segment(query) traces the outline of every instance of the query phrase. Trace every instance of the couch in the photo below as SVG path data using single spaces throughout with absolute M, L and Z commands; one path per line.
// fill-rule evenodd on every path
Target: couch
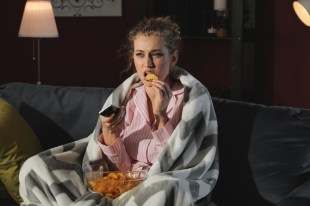
M 310 110 L 301 108 L 270 106 L 245 102 L 229 100 L 218 97 L 212 97 L 218 121 L 218 143 L 220 162 L 220 172 L 218 181 L 211 198 L 214 203 L 219 206 L 237 205 L 242 206 L 309 206 L 310 202 Z M 12 105 L 33 131 L 43 150 L 86 137 L 93 129 L 96 123 L 98 111 L 114 88 L 77 87 L 41 85 L 14 82 L 0 85 L 0 98 Z M 8 206 L 19 205 L 10 198 L 4 198 L 0 201 L 0 205 Z

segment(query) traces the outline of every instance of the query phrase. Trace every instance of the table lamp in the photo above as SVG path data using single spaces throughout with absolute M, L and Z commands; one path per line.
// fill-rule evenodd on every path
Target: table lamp
M 298 0 L 293 2 L 293 7 L 296 13 L 299 18 L 305 25 L 310 26 L 310 17 L 309 13 L 310 9 L 310 0 Z
M 18 37 L 29 37 L 34 38 L 34 45 L 37 44 L 37 84 L 41 84 L 40 57 L 40 38 L 54 38 L 58 37 L 58 32 L 55 20 L 53 9 L 50 0 L 27 0 L 24 11 L 20 27 Z M 35 51 L 35 45 L 34 48 Z

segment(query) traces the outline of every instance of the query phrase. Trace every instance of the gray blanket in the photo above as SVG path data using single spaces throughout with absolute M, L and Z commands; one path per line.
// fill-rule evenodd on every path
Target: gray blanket
M 171 75 L 175 78 L 179 79 L 185 88 L 184 99 L 184 106 L 181 119 L 158 158 L 149 170 L 147 179 L 143 183 L 112 201 L 98 193 L 88 191 L 83 180 L 83 172 L 82 168 L 90 162 L 104 163 L 104 156 L 98 146 L 97 139 L 101 129 L 101 124 L 99 118 L 92 134 L 83 139 L 45 151 L 27 160 L 23 166 L 20 175 L 20 193 L 24 201 L 21 205 L 40 205 L 47 206 L 51 205 L 68 206 L 123 205 L 129 206 L 134 205 L 156 206 L 165 205 L 185 206 L 201 204 L 205 205 L 217 181 L 219 170 L 217 150 L 217 120 L 210 95 L 205 86 L 183 69 L 177 67 Z M 140 84 L 137 74 L 133 74 L 111 94 L 103 106 L 102 111 L 111 105 L 119 107 L 130 92 L 132 88 Z

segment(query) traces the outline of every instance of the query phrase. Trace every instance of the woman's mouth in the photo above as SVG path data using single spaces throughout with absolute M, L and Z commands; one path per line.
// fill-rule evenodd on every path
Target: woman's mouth
M 145 78 L 143 78 L 147 81 L 157 80 L 158 78 L 159 77 L 155 74 L 150 72 L 145 72 L 144 74 Z

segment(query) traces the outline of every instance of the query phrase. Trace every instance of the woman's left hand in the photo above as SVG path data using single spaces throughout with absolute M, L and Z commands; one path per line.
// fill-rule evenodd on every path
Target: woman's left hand
M 155 97 L 152 103 L 153 113 L 158 122 L 163 121 L 164 121 L 165 124 L 168 120 L 167 114 L 166 111 L 169 103 L 172 96 L 172 92 L 169 85 L 166 83 L 162 81 L 158 80 L 153 80 L 152 83 L 152 85 L 155 91 Z

